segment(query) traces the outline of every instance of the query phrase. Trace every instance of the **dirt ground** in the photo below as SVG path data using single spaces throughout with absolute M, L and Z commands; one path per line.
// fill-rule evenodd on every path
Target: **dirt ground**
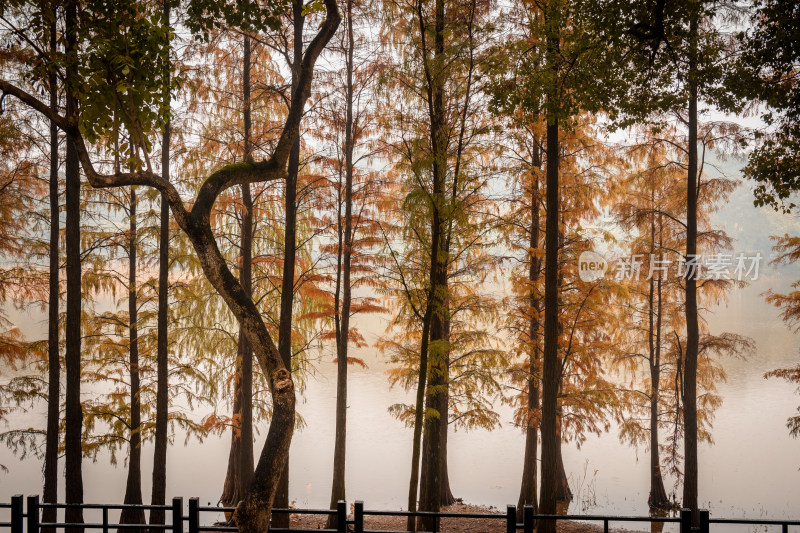
M 453 518 L 441 518 L 441 532 L 476 533 L 505 533 L 505 520 L 499 519 Z M 365 530 L 400 531 L 405 531 L 406 517 L 398 516 L 366 516 L 364 526 Z M 311 515 L 292 515 L 291 527 L 301 529 L 320 529 L 324 528 L 326 517 Z M 603 531 L 602 525 L 592 525 L 567 521 L 559 521 L 557 527 L 558 533 L 599 533 Z M 442 510 L 446 512 L 496 514 L 505 514 L 496 508 L 457 503 Z M 623 530 L 611 529 L 610 531 L 617 533 L 622 533 Z

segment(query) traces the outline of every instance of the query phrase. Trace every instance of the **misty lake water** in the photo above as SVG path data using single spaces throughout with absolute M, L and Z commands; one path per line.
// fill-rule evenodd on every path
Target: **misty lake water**
M 779 380 L 762 378 L 765 371 L 796 364 L 800 355 L 800 335 L 793 334 L 779 319 L 777 310 L 763 302 L 761 293 L 769 289 L 787 290 L 790 283 L 800 277 L 797 266 L 778 271 L 765 265 L 770 254 L 768 234 L 800 231 L 799 221 L 754 209 L 746 190 L 737 193 L 718 219 L 737 240 L 736 250 L 761 250 L 765 258 L 758 280 L 732 293 L 728 302 L 705 312 L 711 332 L 733 331 L 754 338 L 758 352 L 747 360 L 724 360 L 729 380 L 718 387 L 723 400 L 713 423 L 714 445 L 702 444 L 699 450 L 699 503 L 717 517 L 800 518 L 800 440 L 790 437 L 785 419 L 795 413 L 800 399 L 793 386 Z M 364 500 L 368 509 L 404 509 L 410 465 L 412 431 L 393 418 L 386 409 L 394 403 L 412 401 L 410 393 L 388 386 L 383 357 L 372 348 L 358 351 L 369 367 L 350 369 L 347 456 L 347 497 Z M 608 433 L 589 437 L 579 450 L 572 442 L 563 446 L 565 464 L 575 498 L 569 506 L 569 513 L 647 515 L 649 452 L 621 444 L 614 426 Z M 465 502 L 501 508 L 518 500 L 524 439 L 522 431 L 513 425 L 510 407 L 497 405 L 503 427 L 490 431 L 452 432 L 449 438 L 449 467 L 453 493 Z M 326 507 L 329 500 L 334 432 L 335 366 L 328 355 L 317 367 L 298 406 L 307 426 L 295 434 L 291 450 L 290 498 L 299 507 Z M 217 502 L 226 470 L 229 436 L 208 438 L 202 443 L 193 440 L 185 447 L 182 435 L 177 435 L 168 455 L 168 496 L 200 497 L 202 504 Z M 84 462 L 85 501 L 90 502 L 122 502 L 126 469 L 109 465 L 108 456 L 101 456 L 96 463 Z M 0 460 L 9 470 L 0 474 L 0 502 L 15 493 L 32 494 L 41 493 L 41 462 L 30 457 L 21 461 L 2 446 Z M 152 444 L 146 443 L 143 456 L 144 499 L 149 502 Z M 383 331 L 383 324 L 375 320 L 371 338 Z M 675 490 L 674 480 L 667 479 L 668 492 Z M 259 452 L 265 430 L 255 447 Z M 44 416 L 41 412 L 24 416 Z

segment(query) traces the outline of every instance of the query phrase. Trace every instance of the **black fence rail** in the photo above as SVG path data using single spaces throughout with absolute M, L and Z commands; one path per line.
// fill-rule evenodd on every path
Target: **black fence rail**
M 0 503 L 0 510 L 10 509 L 10 522 L 0 522 L 0 533 L 7 529 L 12 533 L 42 533 L 43 529 L 49 531 L 60 529 L 67 531 L 76 529 L 109 531 L 130 529 L 183 533 L 238 532 L 236 526 L 217 523 L 203 526 L 200 515 L 214 513 L 231 513 L 236 509 L 232 507 L 200 506 L 198 498 L 189 498 L 188 503 L 188 513 L 184 514 L 184 499 L 179 497 L 173 499 L 171 505 L 121 504 L 85 504 L 41 503 L 38 496 L 14 495 L 9 503 Z M 505 514 L 440 512 L 423 512 L 365 510 L 362 500 L 354 502 L 352 518 L 348 516 L 346 502 L 339 500 L 336 509 L 312 509 L 276 508 L 271 511 L 276 514 L 335 516 L 336 529 L 268 528 L 271 533 L 406 533 L 402 531 L 371 530 L 364 527 L 364 517 L 376 516 L 432 518 L 433 529 L 430 533 L 440 533 L 439 519 L 447 518 L 486 519 L 504 521 L 506 533 L 534 533 L 536 521 L 547 520 L 562 521 L 566 520 L 602 523 L 603 529 L 607 533 L 611 523 L 678 523 L 680 533 L 724 531 L 724 527 L 712 528 L 713 525 L 780 526 L 782 533 L 789 533 L 789 527 L 800 527 L 800 520 L 735 519 L 711 518 L 708 510 L 699 510 L 699 527 L 691 527 L 691 511 L 684 509 L 675 517 L 656 517 L 589 515 L 550 515 L 534 514 L 532 506 L 525 506 L 522 513 L 523 522 L 517 522 L 517 507 L 509 504 Z M 109 511 L 120 511 L 125 509 L 170 511 L 170 515 L 164 524 L 126 524 L 112 523 L 109 519 Z M 41 522 L 41 516 L 44 509 L 65 509 L 100 510 L 102 522 L 71 523 L 65 522 Z

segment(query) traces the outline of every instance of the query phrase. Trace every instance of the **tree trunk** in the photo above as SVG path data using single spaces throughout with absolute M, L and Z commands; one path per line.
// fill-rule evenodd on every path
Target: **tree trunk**
M 658 279 L 651 277 L 649 283 L 648 307 L 649 327 L 649 356 L 651 385 L 650 398 L 650 491 L 648 499 L 648 503 L 651 509 L 664 509 L 669 508 L 669 502 L 664 485 L 660 467 L 659 452 L 659 418 L 658 414 L 660 390 L 660 361 L 662 308 L 661 277 L 659 272 Z M 651 257 L 654 257 L 655 247 L 655 218 L 651 225 Z
M 216 244 L 209 224 L 195 224 L 193 220 L 184 220 L 182 227 L 191 240 L 206 277 L 229 307 L 247 336 L 248 341 L 264 375 L 268 378 L 272 399 L 272 417 L 264 446 L 261 453 L 247 493 L 236 509 L 233 518 L 241 533 L 263 533 L 270 526 L 270 513 L 278 489 L 278 485 L 287 459 L 294 428 L 295 406 L 294 386 L 289 372 L 286 368 L 255 304 L 229 269 Z
M 65 237 L 66 259 L 66 307 L 65 356 L 66 378 L 65 421 L 65 453 L 66 503 L 83 503 L 82 456 L 82 428 L 83 416 L 80 396 L 81 380 L 81 289 L 80 192 L 81 187 L 78 154 L 74 139 L 68 137 L 65 161 L 65 208 L 66 214 Z M 66 49 L 68 56 L 65 94 L 67 120 L 77 120 L 78 110 L 74 87 L 77 82 L 77 29 L 78 21 L 76 0 L 66 2 L 65 15 Z M 65 510 L 65 520 L 69 523 L 83 523 L 82 509 L 70 508 Z M 72 533 L 83 533 L 83 529 L 75 528 Z
M 517 522 L 522 523 L 524 505 L 531 505 L 534 509 L 534 514 L 538 513 L 537 492 L 537 457 L 538 435 L 539 385 L 539 332 L 540 324 L 539 315 L 540 303 L 537 288 L 541 272 L 541 259 L 533 253 L 539 246 L 540 204 L 538 175 L 534 180 L 531 197 L 530 255 L 529 276 L 530 291 L 529 296 L 530 315 L 529 324 L 529 358 L 528 371 L 527 418 L 525 447 L 521 488 L 517 509 Z M 537 168 L 541 167 L 539 149 L 535 149 L 533 165 Z
M 82 414 L 80 400 L 80 314 L 80 278 L 79 205 L 80 182 L 77 162 L 81 164 L 92 186 L 98 188 L 144 185 L 156 188 L 166 195 L 174 218 L 191 242 L 206 278 L 223 300 L 246 333 L 255 357 L 269 383 L 272 399 L 272 417 L 266 439 L 247 495 L 232 517 L 241 533 L 262 533 L 269 528 L 271 509 L 286 462 L 294 428 L 295 406 L 294 386 L 290 372 L 277 349 L 257 307 L 230 270 L 218 247 L 211 225 L 211 212 L 220 192 L 233 185 L 283 179 L 291 147 L 299 134 L 299 125 L 304 105 L 310 96 L 315 62 L 335 32 L 341 20 L 335 0 L 324 0 L 326 16 L 304 54 L 297 85 L 282 132 L 270 157 L 259 163 L 228 166 L 208 176 L 188 210 L 175 186 L 149 170 L 103 174 L 96 170 L 79 128 L 76 103 L 69 86 L 76 83 L 77 7 L 74 1 L 67 4 L 65 20 L 68 60 L 65 69 L 67 84 L 67 112 L 65 117 L 58 116 L 33 95 L 0 78 L 0 89 L 18 98 L 28 106 L 56 122 L 69 136 L 66 179 L 67 229 L 67 341 L 66 458 L 67 502 L 79 503 L 83 496 L 80 463 Z M 71 523 L 82 521 L 81 510 L 67 510 L 66 520 Z
M 438 408 L 441 404 L 441 397 L 447 385 L 446 366 L 447 345 L 444 336 L 444 323 L 447 319 L 445 304 L 447 297 L 444 293 L 447 285 L 447 251 L 444 246 L 445 228 L 443 214 L 445 199 L 445 185 L 447 158 L 447 142 L 445 128 L 444 89 L 444 31 L 444 0 L 435 0 L 435 31 L 433 65 L 430 92 L 430 115 L 433 185 L 431 199 L 432 216 L 431 225 L 432 246 L 431 261 L 430 296 L 433 302 L 431 319 L 429 355 L 430 359 L 426 411 L 437 413 L 435 417 L 425 417 L 425 440 L 428 444 L 426 473 L 422 481 L 420 498 L 422 511 L 440 511 L 442 460 L 442 428 Z M 421 517 L 420 528 L 425 531 L 432 531 L 438 528 L 439 520 L 434 517 Z
M 234 397 L 232 419 L 231 444 L 228 461 L 228 467 L 220 501 L 228 505 L 236 505 L 246 493 L 253 471 L 253 441 L 252 408 L 253 368 L 252 350 L 249 345 L 244 332 L 240 326 L 238 335 L 236 365 L 234 381 Z M 242 215 L 240 233 L 240 262 L 239 281 L 248 296 L 252 298 L 252 275 L 253 203 L 249 184 L 244 184 L 240 187 L 242 200 Z M 242 81 L 243 93 L 244 161 L 251 161 L 251 103 L 250 94 L 251 42 L 249 36 L 245 35 L 243 45 L 243 77 Z
M 449 313 L 443 322 L 443 338 L 446 348 L 444 366 L 444 385 L 441 389 L 441 393 L 437 395 L 436 404 L 436 410 L 439 415 L 438 419 L 440 427 L 440 450 L 439 454 L 440 466 L 440 499 L 439 503 L 440 507 L 448 506 L 457 502 L 450 488 L 447 458 L 447 446 L 449 423 L 449 353 L 450 331 Z M 424 445 L 421 472 L 422 479 L 426 479 L 428 464 L 431 456 L 430 451 L 430 439 L 426 439 Z M 448 302 L 444 302 L 444 308 L 449 312 Z
M 422 430 L 424 422 L 424 413 L 425 395 L 428 371 L 428 355 L 430 326 L 433 312 L 433 297 L 429 293 L 426 304 L 426 311 L 423 319 L 420 350 L 419 378 L 416 398 L 414 431 L 412 447 L 412 460 L 408 499 L 408 510 L 414 513 L 417 509 L 417 494 L 420 475 L 420 452 L 422 437 Z M 416 531 L 416 517 L 409 516 L 407 520 L 407 531 Z M 438 239 L 434 238 L 431 242 L 434 246 L 431 256 L 438 254 Z M 432 258 L 430 277 L 434 276 L 435 263 Z
M 231 435 L 231 443 L 229 451 L 226 475 L 223 486 L 222 494 L 219 501 L 225 506 L 236 506 L 241 499 L 243 494 L 239 492 L 240 478 L 239 474 L 241 450 L 241 405 L 242 399 L 241 358 L 238 352 L 238 344 L 237 346 L 237 357 L 235 371 L 232 412 Z
M 300 134 L 294 140 L 290 151 L 285 189 L 285 215 L 284 258 L 281 291 L 281 305 L 279 321 L 278 350 L 288 371 L 291 372 L 292 345 L 291 341 L 295 271 L 297 200 L 297 180 L 299 172 L 300 146 Z M 292 5 L 293 19 L 293 62 L 291 67 L 292 73 L 292 93 L 294 94 L 297 88 L 303 53 L 303 29 L 305 20 L 303 14 L 303 0 L 293 0 Z M 288 458 L 275 501 L 275 507 L 286 509 L 289 505 L 289 463 Z M 273 517 L 273 528 L 289 528 L 289 514 L 278 514 Z
M 250 484 L 254 469 L 253 424 L 253 351 L 245 333 L 240 326 L 238 349 L 238 357 L 241 361 L 241 429 L 239 475 L 239 494 L 245 495 Z M 241 237 L 241 246 L 242 264 L 240 276 L 240 282 L 248 297 L 252 299 L 252 253 L 254 228 L 253 201 L 249 184 L 242 184 L 241 189 L 243 207 Z M 243 112 L 244 134 L 244 156 L 246 161 L 252 161 L 251 123 L 251 83 L 250 79 L 251 63 L 251 38 L 245 34 L 244 41 L 243 68 Z
M 449 279 L 450 253 L 454 224 L 454 218 L 451 214 L 447 219 L 447 231 L 444 240 L 445 261 L 444 270 L 444 299 L 443 338 L 445 342 L 445 375 L 443 392 L 439 402 L 439 407 L 441 430 L 441 467 L 440 506 L 452 505 L 457 501 L 452 492 L 450 485 L 447 452 L 448 441 L 450 384 L 449 378 L 450 362 L 450 329 L 451 323 L 449 291 L 447 284 Z M 451 209 L 455 206 L 458 200 L 460 171 L 465 144 L 465 139 L 473 85 L 473 76 L 475 68 L 475 53 L 474 24 L 477 4 L 476 0 L 471 0 L 468 20 L 466 24 L 469 39 L 467 79 L 464 94 L 464 101 L 460 114 L 460 123 L 453 172 L 451 195 Z M 444 21 L 444 8 L 442 4 L 441 9 L 442 20 L 438 27 L 443 29 Z M 443 153 L 448 148 L 446 139 L 440 149 Z M 437 45 L 437 54 L 443 54 L 443 40 L 440 49 Z M 439 88 L 443 95 L 444 87 Z
M 57 503 L 60 409 L 60 379 L 59 328 L 59 224 L 58 172 L 59 164 L 58 131 L 55 122 L 50 121 L 50 162 L 49 185 L 50 228 L 49 241 L 48 338 L 48 380 L 47 425 L 44 465 L 43 503 Z M 55 53 L 57 49 L 57 37 L 56 10 L 52 3 L 47 13 L 48 19 L 50 52 Z M 58 110 L 57 72 L 52 68 L 48 74 L 50 101 L 50 108 L 54 111 Z M 42 521 L 48 523 L 56 522 L 57 512 L 52 508 L 44 508 L 42 512 Z M 54 528 L 45 528 L 42 533 L 55 533 Z
M 560 377 L 558 350 L 559 338 L 558 285 L 559 265 L 558 256 L 559 234 L 559 131 L 558 114 L 554 109 L 558 104 L 556 80 L 560 31 L 556 21 L 560 15 L 558 6 L 551 2 L 547 5 L 547 67 L 554 73 L 553 85 L 547 89 L 548 105 L 546 139 L 546 196 L 545 263 L 544 332 L 541 429 L 542 441 L 542 466 L 540 504 L 539 513 L 553 515 L 556 511 L 559 442 L 557 432 L 557 400 Z M 545 519 L 537 524 L 538 533 L 555 533 L 555 521 Z
M 239 479 L 238 490 L 239 500 L 247 492 L 254 470 L 253 427 L 253 353 L 244 331 L 240 327 L 237 351 L 237 357 L 241 362 L 240 396 L 239 449 L 239 466 L 238 471 Z M 242 285 L 248 295 L 252 297 L 252 266 L 253 216 L 253 202 L 249 184 L 243 184 L 241 188 L 243 207 L 241 238 L 242 267 L 240 277 Z
M 436 416 L 426 416 L 423 447 L 425 456 L 420 498 L 421 511 L 440 511 L 442 474 L 442 414 L 441 409 L 446 383 L 446 347 L 443 335 L 443 318 L 444 306 L 440 295 L 445 284 L 443 253 L 439 252 L 438 259 L 430 257 L 436 269 L 432 284 L 433 311 L 431 319 L 429 355 L 429 374 L 425 410 L 429 413 L 435 412 Z M 438 518 L 422 517 L 419 521 L 419 528 L 423 531 L 431 531 L 438 527 Z M 441 229 L 441 217 L 437 209 L 433 218 L 434 225 Z M 441 242 L 441 231 L 437 231 L 434 237 Z M 441 245 L 434 248 L 441 249 Z
M 563 462 L 562 449 L 563 445 L 562 432 L 562 404 L 557 400 L 556 436 L 557 450 L 556 492 L 557 510 L 564 509 L 564 514 L 568 509 L 568 502 L 572 501 L 573 496 L 571 491 Z M 559 226 L 559 250 L 563 249 L 566 244 L 565 227 L 566 229 L 565 213 L 561 211 Z M 558 392 L 561 393 L 564 376 L 566 362 L 566 358 L 569 357 L 569 353 L 565 353 L 559 362 Z M 561 297 L 563 293 L 565 271 L 560 267 L 557 279 L 557 292 L 559 300 L 559 309 L 561 306 Z M 559 320 L 558 327 L 558 334 L 559 338 L 563 338 L 565 333 L 565 328 L 563 322 Z
M 448 434 L 449 424 L 449 395 L 450 335 L 450 328 L 449 299 L 445 304 L 445 318 L 443 321 L 443 339 L 446 344 L 445 360 L 444 364 L 445 378 L 445 388 L 439 399 L 439 405 L 438 410 L 440 414 L 441 448 L 441 467 L 440 506 L 448 506 L 453 504 L 457 501 L 453 494 L 450 486 L 447 453 Z M 446 288 L 445 295 L 448 292 Z
M 569 481 L 564 466 L 562 452 L 562 447 L 563 443 L 561 437 L 561 432 L 560 428 L 561 420 L 559 415 L 557 422 L 557 435 L 556 482 L 556 502 L 568 502 L 573 499 L 573 495 L 569 486 Z
M 683 391 L 684 415 L 684 471 L 683 506 L 692 510 L 692 522 L 696 526 L 699 519 L 697 511 L 698 507 L 697 414 L 697 369 L 699 342 L 696 271 L 687 268 L 685 284 L 685 308 L 687 333 Z M 698 162 L 697 135 L 698 123 L 697 58 L 698 13 L 694 12 L 690 24 L 690 51 L 688 79 L 690 96 L 689 104 L 688 145 L 686 261 L 697 259 L 697 200 Z
M 660 509 L 666 509 L 670 507 L 670 502 L 666 493 L 661 471 L 659 457 L 660 457 L 658 440 L 659 436 L 658 425 L 659 420 L 658 413 L 658 403 L 659 386 L 655 384 L 652 390 L 653 395 L 650 400 L 650 422 L 651 426 L 650 437 L 650 468 L 651 472 L 650 481 L 650 491 L 648 499 L 648 503 L 651 508 Z M 660 369 L 654 366 L 651 372 L 651 379 L 653 383 L 657 383 L 660 378 Z
M 169 207 L 166 197 L 162 194 L 160 200 L 159 266 L 158 287 L 156 378 L 156 405 L 151 505 L 162 505 L 166 504 L 166 465 L 168 441 L 168 411 L 169 407 L 168 392 L 168 321 L 169 261 Z M 164 126 L 162 141 L 161 170 L 163 179 L 169 180 L 170 160 L 170 146 L 171 126 L 168 120 Z M 150 524 L 157 525 L 165 523 L 165 512 L 161 510 L 150 510 Z M 165 78 L 164 105 L 170 106 L 170 71 L 167 63 L 165 70 Z M 165 0 L 163 10 L 165 24 L 170 25 L 170 2 Z M 160 530 L 152 530 L 151 533 L 160 533 Z
M 345 482 L 346 460 L 347 385 L 349 325 L 351 306 L 351 258 L 353 242 L 352 212 L 353 196 L 353 154 L 354 150 L 353 107 L 354 90 L 353 81 L 354 59 L 354 38 L 352 14 L 352 0 L 346 2 L 347 38 L 346 66 L 347 74 L 345 124 L 345 184 L 344 197 L 345 207 L 343 235 L 341 216 L 338 221 L 340 231 L 338 257 L 340 267 L 337 272 L 337 284 L 335 308 L 337 363 L 336 425 L 335 434 L 333 476 L 330 504 L 330 509 L 335 509 L 339 500 L 346 501 L 346 486 Z M 336 515 L 329 515 L 326 528 L 337 528 Z M 340 283 L 342 292 L 341 311 L 339 307 L 339 287 Z
M 284 467 L 288 459 L 288 452 L 294 428 L 295 404 L 294 389 L 289 373 L 283 368 L 272 374 L 273 406 L 273 415 L 267 436 L 267 440 L 259 458 L 248 492 L 236 508 L 233 518 L 241 533 L 262 533 L 270 528 L 270 515 Z
M 141 475 L 141 421 L 140 380 L 138 338 L 138 312 L 136 271 L 137 267 L 137 222 L 136 217 L 137 200 L 135 187 L 130 187 L 130 201 L 128 247 L 129 270 L 128 281 L 129 343 L 130 405 L 130 427 L 128 468 L 125 497 L 124 504 L 142 504 Z M 120 515 L 120 524 L 145 524 L 144 509 L 123 508 Z M 144 529 L 126 529 L 118 529 L 120 533 L 128 531 L 135 533 L 142 533 Z

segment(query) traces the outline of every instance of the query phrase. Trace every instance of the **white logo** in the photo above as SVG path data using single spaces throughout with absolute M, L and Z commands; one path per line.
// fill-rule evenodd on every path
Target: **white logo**
M 579 278 L 585 282 L 592 282 L 603 278 L 608 268 L 608 263 L 604 257 L 596 252 L 592 251 L 585 251 L 580 254 L 578 268 Z

